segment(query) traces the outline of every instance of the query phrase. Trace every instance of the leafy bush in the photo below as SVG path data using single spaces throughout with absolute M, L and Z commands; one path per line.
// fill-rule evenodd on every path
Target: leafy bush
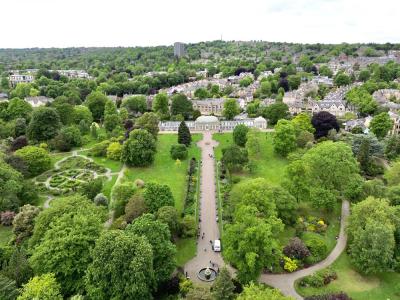
M 108 206 L 108 198 L 102 193 L 100 193 L 96 195 L 94 199 L 94 202 L 98 207 L 99 205 Z
M 310 255 L 310 251 L 309 250 L 305 245 L 302 240 L 297 237 L 295 237 L 290 239 L 289 244 L 284 247 L 283 252 L 285 255 L 291 258 L 294 258 L 302 260 Z
M 107 150 L 111 142 L 108 140 L 104 140 L 106 141 L 103 141 L 94 145 L 90 150 L 90 155 L 94 156 L 95 157 L 106 157 L 107 153 Z
M 24 147 L 28 145 L 28 141 L 26 137 L 24 136 L 20 136 L 13 140 L 13 141 L 10 148 L 11 151 L 15 151 Z
M 123 183 L 115 186 L 112 190 L 111 197 L 113 201 L 112 204 L 114 210 L 115 216 L 116 217 L 118 217 L 124 214 L 125 208 L 126 205 L 131 197 L 135 194 L 136 190 L 136 186 L 130 183 Z
M 72 149 L 74 147 L 78 147 L 82 145 L 82 142 L 81 133 L 77 126 L 68 126 L 70 127 L 65 127 L 61 129 L 53 141 L 54 145 L 54 147 L 60 151 L 68 151 Z
M 119 161 L 121 157 L 122 147 L 122 145 L 118 142 L 112 142 L 114 143 L 110 143 L 107 149 L 107 158 L 114 160 Z
M 147 207 L 144 200 L 143 196 L 141 193 L 137 193 L 129 200 L 124 209 L 125 209 L 125 220 L 127 223 L 131 223 L 132 221 L 148 211 Z
M 95 196 L 100 193 L 103 187 L 103 183 L 101 178 L 96 178 L 96 179 L 86 182 L 81 185 L 81 193 L 87 197 L 89 199 L 94 200 Z
M 183 144 L 174 144 L 176 145 L 172 145 L 170 151 L 171 158 L 175 160 L 178 159 L 182 160 L 187 158 L 188 154 L 188 151 L 185 145 Z
M 190 215 L 186 215 L 182 220 L 181 226 L 182 230 L 182 236 L 183 238 L 190 237 L 194 237 L 196 234 L 196 222 L 195 217 Z
M 292 259 L 286 256 L 284 256 L 284 269 L 289 272 L 293 272 L 298 269 L 297 263 L 295 259 Z
M 5 212 L 1 212 L 0 217 L 1 224 L 4 226 L 11 226 L 15 216 L 16 215 L 15 212 L 11 211 L 3 211 Z
M 329 294 L 319 295 L 309 296 L 304 298 L 304 300 L 351 300 L 351 299 L 347 294 L 343 292 L 338 292 L 340 293 Z
M 310 251 L 311 255 L 306 258 L 306 262 L 312 264 L 317 262 L 320 261 L 326 257 L 327 251 L 327 246 L 325 241 L 319 234 L 310 232 L 307 232 L 302 234 L 302 239 L 307 247 Z
M 47 151 L 41 148 L 33 146 L 27 146 L 15 151 L 15 155 L 23 159 L 27 165 L 31 177 L 38 175 L 47 170 L 51 168 L 51 160 L 49 155 Z

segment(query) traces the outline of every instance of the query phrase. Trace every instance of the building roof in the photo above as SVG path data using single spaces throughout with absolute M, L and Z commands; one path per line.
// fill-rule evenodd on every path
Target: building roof
M 260 116 L 256 118 L 255 117 L 254 122 L 266 122 L 266 119 Z
M 198 123 L 212 123 L 219 122 L 218 118 L 214 116 L 201 116 L 197 118 L 195 122 Z

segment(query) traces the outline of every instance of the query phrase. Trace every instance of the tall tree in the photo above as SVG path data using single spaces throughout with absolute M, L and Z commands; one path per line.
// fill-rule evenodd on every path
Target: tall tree
M 244 147 L 247 141 L 247 134 L 249 131 L 249 127 L 243 124 L 236 125 L 233 131 L 233 139 L 236 145 L 241 146 L 239 147 Z
M 153 111 L 160 114 L 160 115 L 164 115 L 168 114 L 168 98 L 167 94 L 163 93 L 158 93 L 154 98 L 152 106 Z
M 240 113 L 240 109 L 238 103 L 236 99 L 229 99 L 225 100 L 222 114 L 226 119 L 231 120 L 237 115 Z
M 279 120 L 283 119 L 287 119 L 289 116 L 289 112 L 287 104 L 279 102 L 277 102 L 266 107 L 262 109 L 262 114 L 264 118 L 268 119 L 269 123 L 273 125 L 275 125 Z
M 327 136 L 330 130 L 334 129 L 339 132 L 339 125 L 335 116 L 325 111 L 321 111 L 321 112 L 314 114 L 311 121 L 312 124 L 315 129 L 315 133 L 314 134 L 316 139 Z
M 92 114 L 94 120 L 98 122 L 99 121 L 103 119 L 104 113 L 105 105 L 108 100 L 107 96 L 106 96 L 100 92 L 94 91 L 91 93 L 86 97 L 85 104 L 88 107 Z
M 32 117 L 27 129 L 27 132 L 30 139 L 40 141 L 45 141 L 55 137 L 58 131 L 61 126 L 60 118 L 58 114 L 55 109 L 47 107 L 41 107 L 32 112 Z
M 60 292 L 60 284 L 56 280 L 55 275 L 51 273 L 33 277 L 23 288 L 21 295 L 16 300 L 30 300 L 34 299 L 47 300 L 62 300 L 63 298 Z
M 174 206 L 174 199 L 171 190 L 169 186 L 164 184 L 159 184 L 154 182 L 150 182 L 146 184 L 143 194 L 146 206 L 150 211 L 152 213 L 156 213 L 161 207 L 166 206 Z
M 235 299 L 235 295 L 234 293 L 235 287 L 233 283 L 229 272 L 227 268 L 223 267 L 220 271 L 217 278 L 213 284 L 212 287 L 212 295 L 215 300 L 231 300 Z
M 102 300 L 111 299 L 151 299 L 151 293 L 154 288 L 153 254 L 150 245 L 145 237 L 118 230 L 104 231 L 97 241 L 92 253 L 92 262 L 88 267 L 86 272 L 85 283 L 86 290 L 90 298 Z
M 181 122 L 178 129 L 178 143 L 186 145 L 188 147 L 190 146 L 192 139 L 191 134 L 189 129 L 184 121 L 181 121 Z
M 155 271 L 155 275 L 156 284 L 158 285 L 170 279 L 172 273 L 175 268 L 176 263 L 175 259 L 176 249 L 175 245 L 171 241 L 171 235 L 167 225 L 155 219 L 154 215 L 149 214 L 145 214 L 134 220 L 132 224 L 127 227 L 126 231 L 142 236 L 146 237 L 152 247 L 153 255 L 153 267 Z
M 290 121 L 286 120 L 279 120 L 276 126 L 275 125 L 275 130 L 273 139 L 273 143 L 274 151 L 279 154 L 285 157 L 286 156 L 297 148 L 296 137 L 296 131 L 293 125 Z
M 272 267 L 277 265 L 280 251 L 281 251 L 277 234 L 283 230 L 283 225 L 280 219 L 273 216 L 266 218 L 258 217 L 259 211 L 253 206 L 241 206 L 235 213 L 233 223 L 226 225 L 225 238 L 225 257 L 230 262 L 238 269 L 238 277 L 241 282 L 249 282 L 258 278 L 262 269 L 266 267 Z
M 371 131 L 379 138 L 384 138 L 392 127 L 393 126 L 393 122 L 390 118 L 389 114 L 387 112 L 383 112 L 373 117 L 372 121 L 371 119 L 370 127 Z
M 146 130 L 153 135 L 154 138 L 157 139 L 157 135 L 159 130 L 159 119 L 157 115 L 155 113 L 151 112 L 147 112 L 137 119 L 135 125 L 139 126 L 141 129 L 145 129 Z
M 147 131 L 143 129 L 134 129 L 130 134 L 128 140 L 124 144 L 122 150 L 121 157 L 122 161 L 132 166 L 141 167 L 150 165 L 154 161 L 154 157 L 156 152 L 156 143 L 154 138 L 152 134 Z
M 193 111 L 193 109 L 192 102 L 188 100 L 186 96 L 183 94 L 174 94 L 176 95 L 172 96 L 171 103 L 171 115 L 175 116 L 177 115 L 181 115 L 186 119 L 188 119 L 191 115 Z

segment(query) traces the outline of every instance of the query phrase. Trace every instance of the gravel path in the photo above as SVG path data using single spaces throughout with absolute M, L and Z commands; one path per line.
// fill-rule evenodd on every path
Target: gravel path
M 294 285 L 296 280 L 312 274 L 317 271 L 325 268 L 331 265 L 340 255 L 346 247 L 347 240 L 347 236 L 345 231 L 346 223 L 348 217 L 350 213 L 350 205 L 348 201 L 343 201 L 342 205 L 341 222 L 340 234 L 335 247 L 326 259 L 308 268 L 300 270 L 299 271 L 287 274 L 262 274 L 259 279 L 259 281 L 268 285 L 279 289 L 287 296 L 291 296 L 297 299 L 303 299 L 296 291 Z
M 199 213 L 200 223 L 199 221 L 200 235 L 197 241 L 197 255 L 185 265 L 184 269 L 188 276 L 193 281 L 197 282 L 201 281 L 197 277 L 197 272 L 202 268 L 210 266 L 211 268 L 210 261 L 220 267 L 224 265 L 224 262 L 220 253 L 217 253 L 212 250 L 210 242 L 220 238 L 218 224 L 216 220 L 217 214 L 216 210 L 217 206 L 216 199 L 215 170 L 215 162 L 213 157 L 214 153 L 214 147 L 218 145 L 217 141 L 212 140 L 212 132 L 203 132 L 203 139 L 196 144 L 202 149 L 202 156 L 200 188 L 200 209 Z

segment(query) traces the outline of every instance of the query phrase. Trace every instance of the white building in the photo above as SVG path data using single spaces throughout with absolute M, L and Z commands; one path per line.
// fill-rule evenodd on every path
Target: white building
M 49 103 L 53 102 L 54 100 L 53 98 L 49 98 L 44 96 L 37 96 L 35 97 L 26 97 L 25 100 L 27 102 L 33 107 L 37 107 L 44 106 Z
M 232 131 L 238 124 L 243 124 L 251 128 L 256 128 L 264 131 L 267 127 L 267 122 L 264 118 L 260 117 L 253 119 L 229 120 L 224 120 L 220 121 L 217 117 L 213 116 L 200 116 L 194 121 L 185 121 L 190 131 Z M 180 121 L 161 121 L 159 124 L 160 131 L 178 131 Z
M 9 81 L 10 83 L 13 87 L 20 83 L 29 83 L 33 82 L 34 78 L 32 75 L 31 75 L 13 74 L 9 76 Z

